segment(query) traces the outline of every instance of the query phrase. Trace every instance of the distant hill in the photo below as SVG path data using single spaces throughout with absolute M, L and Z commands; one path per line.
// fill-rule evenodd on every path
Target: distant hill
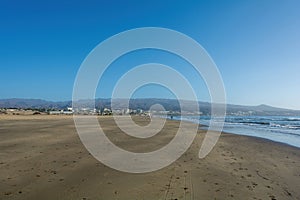
M 49 101 L 38 99 L 25 99 L 17 98 L 14 98 L 10 99 L 0 99 L 0 108 L 21 108 L 25 109 L 30 108 L 39 109 L 43 108 L 50 109 L 50 108 L 57 109 L 62 109 L 67 107 L 71 105 L 72 104 L 71 101 L 67 101 L 59 102 Z
M 65 109 L 68 107 L 72 107 L 72 101 L 60 101 L 62 102 L 49 101 L 38 99 L 22 99 L 15 98 L 11 99 L 0 99 L 0 108 L 19 108 L 26 109 L 30 108 L 35 109 Z M 227 114 L 232 115 L 300 115 L 300 110 L 295 110 L 272 107 L 267 105 L 249 106 L 227 104 Z M 172 111 L 181 111 L 178 100 L 172 99 L 147 98 L 145 99 L 131 99 L 129 105 L 129 109 L 138 109 L 149 110 L 151 106 L 155 104 L 159 104 L 163 106 L 165 110 Z M 111 99 L 96 99 L 95 104 L 97 109 L 111 108 Z M 182 111 L 186 111 L 193 112 L 195 102 L 186 100 L 183 100 Z M 210 114 L 211 103 L 206 102 L 199 102 L 200 111 L 204 114 Z M 113 101 L 115 109 L 126 109 L 127 107 L 125 99 L 118 99 Z M 86 107 L 90 107 L 93 101 L 89 100 L 84 100 L 79 103 Z M 215 105 L 218 106 L 218 104 Z

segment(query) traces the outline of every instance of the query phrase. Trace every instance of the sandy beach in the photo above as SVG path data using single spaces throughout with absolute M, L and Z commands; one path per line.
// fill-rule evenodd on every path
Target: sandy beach
M 75 128 L 72 116 L 26 116 L 0 115 L 0 199 L 68 199 L 72 200 L 105 199 L 153 199 L 183 200 L 196 199 L 300 199 L 300 149 L 283 144 L 257 138 L 235 135 L 224 133 L 211 153 L 203 159 L 198 159 L 198 152 L 205 134 L 204 130 L 199 130 L 194 142 L 187 152 L 171 165 L 158 171 L 141 174 L 133 174 L 117 171 L 104 165 L 91 156 L 81 142 Z M 162 131 L 148 141 L 132 138 L 122 133 L 111 117 L 100 117 L 99 121 L 105 132 L 114 143 L 122 148 L 136 152 L 157 149 L 168 143 L 173 137 L 179 125 L 178 121 L 167 121 Z M 144 118 L 135 118 L 137 124 L 147 124 L 148 120 Z

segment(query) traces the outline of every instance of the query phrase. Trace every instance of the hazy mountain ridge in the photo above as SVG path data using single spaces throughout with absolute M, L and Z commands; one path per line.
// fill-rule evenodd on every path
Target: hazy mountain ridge
M 40 99 L 28 99 L 14 98 L 12 99 L 0 99 L 0 108 L 17 108 L 26 109 L 30 108 L 37 109 L 65 109 L 68 107 L 72 107 L 72 101 L 62 101 L 58 102 L 52 101 L 48 101 Z M 257 106 L 248 106 L 228 104 L 227 107 L 227 114 L 232 115 L 300 115 L 300 110 L 295 110 L 274 107 L 262 104 Z M 129 109 L 138 109 L 149 110 L 151 106 L 155 104 L 159 104 L 163 106 L 165 110 L 172 111 L 181 111 L 180 108 L 179 101 L 175 99 L 168 99 L 148 98 L 143 99 L 131 99 L 129 103 Z M 111 108 L 111 99 L 96 99 L 95 104 L 97 109 Z M 182 100 L 182 111 L 193 112 L 196 104 L 195 102 L 186 100 Z M 113 101 L 114 109 L 124 109 L 128 108 L 127 104 L 127 100 L 123 99 L 117 99 Z M 200 110 L 204 114 L 210 114 L 211 103 L 198 101 Z M 85 107 L 91 107 L 93 104 L 93 100 L 83 100 L 78 102 Z M 215 106 L 218 107 L 218 104 Z

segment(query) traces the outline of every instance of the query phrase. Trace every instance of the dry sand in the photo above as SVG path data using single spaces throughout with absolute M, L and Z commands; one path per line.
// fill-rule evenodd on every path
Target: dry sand
M 68 116 L 0 116 L 0 199 L 86 199 L 155 199 L 275 199 L 300 199 L 300 149 L 261 139 L 228 134 L 223 134 L 212 152 L 204 159 L 198 159 L 198 153 L 205 131 L 200 130 L 193 144 L 187 152 L 173 164 L 159 171 L 143 174 L 131 174 L 117 171 L 105 166 L 93 158 L 84 147 L 77 135 L 72 117 Z M 169 142 L 177 128 L 179 123 L 175 121 L 167 121 L 164 129 L 149 141 L 139 141 L 123 134 L 116 126 L 111 117 L 101 117 L 99 120 L 106 133 L 114 143 L 126 149 L 136 151 L 147 151 L 159 148 Z M 149 123 L 143 118 L 136 118 L 137 124 L 145 124 Z

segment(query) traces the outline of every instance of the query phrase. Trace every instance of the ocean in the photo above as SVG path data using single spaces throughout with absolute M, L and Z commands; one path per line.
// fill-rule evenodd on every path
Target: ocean
M 256 137 L 268 139 L 274 141 L 283 143 L 294 146 L 300 148 L 300 116 L 246 116 L 226 116 L 225 123 L 223 129 L 224 132 L 236 134 Z M 181 120 L 188 121 L 204 125 L 201 129 L 206 129 L 210 122 L 210 118 L 206 116 L 174 116 L 173 120 Z

